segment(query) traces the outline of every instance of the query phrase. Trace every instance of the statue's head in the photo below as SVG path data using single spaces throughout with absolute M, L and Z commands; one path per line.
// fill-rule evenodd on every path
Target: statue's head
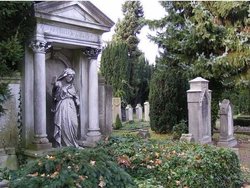
M 75 75 L 75 71 L 74 70 L 70 68 L 66 68 L 58 78 L 57 80 L 63 80 L 61 79 L 65 78 L 66 82 L 72 82 L 74 79 Z

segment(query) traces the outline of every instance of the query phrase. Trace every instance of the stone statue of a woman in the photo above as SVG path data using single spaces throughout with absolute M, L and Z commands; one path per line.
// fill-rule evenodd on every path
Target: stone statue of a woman
M 58 78 L 56 78 L 53 84 L 52 95 L 54 99 L 55 103 L 54 116 L 54 126 L 55 124 L 54 136 L 56 143 L 56 147 L 66 146 L 70 146 L 79 147 L 77 141 L 78 120 L 77 115 L 77 106 L 79 106 L 79 98 L 76 93 L 76 90 L 73 84 L 73 82 L 75 75 L 75 71 L 70 68 L 66 68 Z

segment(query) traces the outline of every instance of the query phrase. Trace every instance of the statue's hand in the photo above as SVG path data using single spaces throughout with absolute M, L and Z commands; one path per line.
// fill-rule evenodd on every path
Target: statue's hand
M 60 81 L 56 81 L 55 84 L 56 87 L 62 87 L 62 83 Z
M 80 104 L 80 102 L 78 98 L 77 99 L 76 97 L 75 102 L 78 107 Z

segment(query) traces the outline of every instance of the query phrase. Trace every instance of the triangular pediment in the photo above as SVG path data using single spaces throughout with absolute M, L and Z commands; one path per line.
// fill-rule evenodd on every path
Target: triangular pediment
M 60 16 L 66 18 L 68 18 L 81 21 L 85 21 L 93 23 L 98 23 L 98 22 L 95 18 L 90 15 L 85 11 L 80 8 L 82 7 L 80 7 L 76 4 L 71 6 L 70 6 L 63 9 L 57 10 L 53 12 L 50 12 L 54 15 Z
M 52 19 L 55 18 L 65 19 L 65 21 L 70 20 L 81 22 L 85 22 L 104 26 L 110 28 L 114 25 L 113 21 L 110 19 L 89 1 L 47 1 L 45 2 L 40 2 L 35 4 L 35 9 L 36 17 L 37 17 L 41 18 L 46 16 Z

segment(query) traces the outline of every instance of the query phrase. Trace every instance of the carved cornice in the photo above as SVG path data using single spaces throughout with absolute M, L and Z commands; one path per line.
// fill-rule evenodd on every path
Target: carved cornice
M 32 48 L 33 51 L 37 53 L 45 53 L 47 49 L 49 49 L 51 46 L 51 44 L 46 42 L 47 41 L 43 41 L 36 40 L 32 41 L 31 40 L 29 47 Z
M 97 59 L 98 56 L 101 51 L 102 50 L 98 48 L 94 48 L 88 47 L 83 50 L 83 54 L 86 56 L 90 59 Z

